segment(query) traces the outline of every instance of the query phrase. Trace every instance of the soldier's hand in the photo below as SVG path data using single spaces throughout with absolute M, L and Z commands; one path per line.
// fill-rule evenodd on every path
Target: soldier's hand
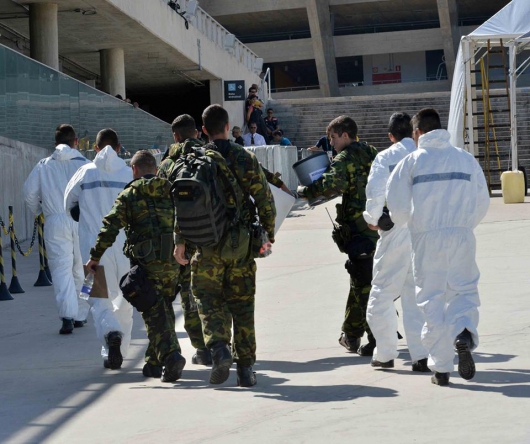
M 305 198 L 305 193 L 306 187 L 304 186 L 298 186 L 296 191 L 299 198 Z
M 89 272 L 95 275 L 97 267 L 99 265 L 99 261 L 97 261 L 90 259 L 86 264 L 86 266 Z
M 177 244 L 174 249 L 174 253 L 173 255 L 176 261 L 181 265 L 186 265 L 190 262 L 189 261 L 185 256 L 185 251 L 186 249 L 185 244 Z
M 370 230 L 377 231 L 380 229 L 379 226 L 375 225 L 376 226 L 369 224 L 367 224 Z

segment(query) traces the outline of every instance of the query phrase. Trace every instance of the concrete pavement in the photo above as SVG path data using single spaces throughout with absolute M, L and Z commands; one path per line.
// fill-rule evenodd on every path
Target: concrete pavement
M 120 371 L 103 370 L 92 321 L 68 337 L 57 334 L 60 327 L 51 287 L 33 288 L 38 272 L 38 255 L 19 259 L 19 276 L 26 293 L 15 295 L 15 301 L 0 302 L 0 442 L 99 443 L 104 441 L 119 443 L 311 443 L 352 441 L 366 443 L 530 443 L 530 385 L 529 328 L 530 204 L 504 205 L 501 198 L 493 198 L 489 214 L 476 231 L 478 244 L 477 259 L 482 274 L 480 288 L 482 302 L 479 332 L 482 341 L 475 355 L 478 375 L 471 381 L 464 381 L 453 371 L 450 388 L 431 385 L 430 374 L 412 374 L 405 340 L 399 342 L 400 355 L 393 370 L 375 370 L 369 366 L 369 359 L 348 353 L 337 343 L 348 290 L 348 277 L 343 267 L 345 258 L 330 240 L 331 225 L 325 207 L 334 215 L 334 201 L 311 210 L 299 203 L 279 231 L 271 257 L 258 260 L 256 315 L 258 349 L 257 386 L 248 390 L 236 387 L 235 365 L 228 381 L 218 387 L 208 385 L 209 369 L 191 364 L 192 349 L 185 333 L 179 303 L 175 304 L 178 336 L 188 362 L 181 380 L 169 385 L 141 376 L 143 352 L 147 343 L 141 319 L 136 313 L 130 353 Z

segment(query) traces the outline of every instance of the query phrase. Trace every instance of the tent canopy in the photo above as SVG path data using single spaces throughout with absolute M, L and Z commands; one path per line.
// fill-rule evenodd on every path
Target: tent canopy
M 485 47 L 489 39 L 492 44 L 500 44 L 501 38 L 504 44 L 510 41 L 530 41 L 530 0 L 512 0 L 511 2 L 477 29 L 467 36 L 462 37 L 458 51 L 452 85 L 448 130 L 451 134 L 451 141 L 453 145 L 464 148 L 464 99 L 466 95 L 465 87 L 465 67 L 464 46 L 472 42 L 471 52 L 475 47 Z

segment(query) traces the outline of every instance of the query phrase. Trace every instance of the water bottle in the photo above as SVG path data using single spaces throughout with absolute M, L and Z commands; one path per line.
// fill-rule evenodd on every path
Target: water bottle
M 94 281 L 94 274 L 93 274 L 89 272 L 86 276 L 80 291 L 79 298 L 83 299 L 84 300 L 88 300 L 90 296 L 92 289 Z

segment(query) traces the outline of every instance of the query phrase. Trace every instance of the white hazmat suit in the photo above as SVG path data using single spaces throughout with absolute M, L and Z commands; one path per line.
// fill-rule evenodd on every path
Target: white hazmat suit
M 401 296 L 404 330 L 412 362 L 428 357 L 428 353 L 421 343 L 421 333 L 424 322 L 423 317 L 416 303 L 414 282 L 412 272 L 411 244 L 410 233 L 407 225 L 395 225 L 390 231 L 379 230 L 380 237 L 377 243 L 374 259 L 372 287 L 367 306 L 367 321 L 378 345 L 374 351 L 374 360 L 385 362 L 395 359 L 398 355 L 397 348 L 397 332 L 398 327 L 397 316 L 394 305 L 394 300 Z M 416 150 L 415 142 L 410 138 L 405 138 L 379 153 L 372 164 L 366 189 L 366 211 L 362 214 L 367 223 L 377 226 L 386 202 L 386 186 L 391 172 L 404 157 Z
M 32 213 L 37 215 L 43 212 L 45 219 L 44 237 L 57 304 L 60 317 L 80 321 L 86 320 L 89 308 L 88 304 L 77 297 L 84 279 L 83 266 L 79 249 L 78 224 L 64 211 L 64 193 L 69 180 L 81 166 L 90 162 L 76 150 L 64 144 L 59 144 L 52 155 L 40 161 L 34 168 L 24 183 L 23 192 L 26 204 Z
M 80 210 L 79 223 L 80 249 L 84 264 L 90 259 L 90 250 L 96 243 L 96 239 L 102 224 L 102 220 L 110 211 L 118 195 L 133 178 L 131 168 L 120 158 L 112 147 L 107 146 L 98 153 L 94 161 L 80 168 L 69 182 L 65 192 L 64 207 L 68 213 L 77 203 Z M 90 310 L 94 319 L 97 337 L 102 342 L 102 355 L 105 360 L 108 356 L 108 348 L 106 337 L 110 331 L 119 331 L 123 335 L 120 349 L 122 356 L 126 356 L 130 344 L 133 319 L 133 307 L 123 297 L 119 287 L 119 279 L 130 270 L 130 263 L 122 251 L 125 240 L 125 235 L 122 229 L 112 247 L 108 248 L 99 263 L 104 267 L 109 299 L 95 298 L 89 298 Z
M 425 318 L 421 341 L 429 353 L 428 365 L 431 370 L 441 373 L 451 372 L 454 368 L 454 343 L 456 336 L 466 329 L 472 334 L 472 350 L 479 344 L 477 328 L 479 318 L 478 309 L 480 302 L 478 292 L 479 271 L 475 261 L 476 245 L 473 230 L 486 214 L 489 204 L 489 193 L 482 169 L 472 155 L 450 144 L 450 135 L 446 130 L 438 129 L 426 133 L 419 137 L 418 149 L 400 162 L 394 170 L 387 185 L 387 202 L 393 221 L 397 224 L 408 223 L 412 238 L 413 267 L 417 303 Z

